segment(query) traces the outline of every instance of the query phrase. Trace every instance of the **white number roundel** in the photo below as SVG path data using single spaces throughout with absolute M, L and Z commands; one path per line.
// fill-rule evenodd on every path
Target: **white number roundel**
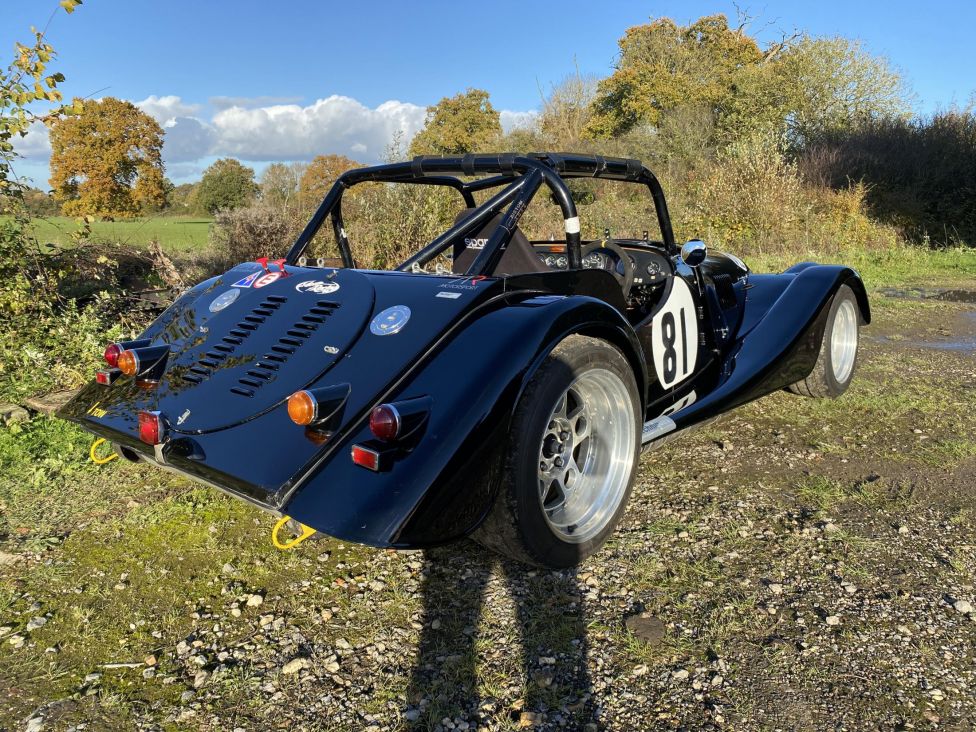
M 654 367 L 659 381 L 664 388 L 668 388 L 686 379 L 694 372 L 698 353 L 698 324 L 694 299 L 690 289 L 684 280 L 675 275 L 669 297 L 663 306 L 652 319 L 652 351 Z

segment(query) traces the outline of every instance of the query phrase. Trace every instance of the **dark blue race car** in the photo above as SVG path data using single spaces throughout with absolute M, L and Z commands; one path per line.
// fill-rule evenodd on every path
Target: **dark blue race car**
M 710 251 L 698 239 L 676 246 L 661 185 L 639 161 L 575 154 L 435 156 L 349 171 L 341 176 L 284 259 L 244 263 L 187 291 L 134 341 L 108 345 L 105 369 L 59 413 L 112 443 L 123 457 L 160 464 L 294 520 L 301 528 L 379 547 L 420 548 L 472 535 L 483 544 L 524 562 L 553 567 L 571 566 L 601 547 L 625 510 L 640 454 L 755 398 L 785 388 L 810 397 L 835 397 L 847 390 L 856 369 L 859 327 L 870 320 L 866 291 L 855 270 L 803 262 L 780 274 L 754 274 L 733 255 Z M 357 269 L 342 217 L 342 196 L 350 187 L 369 182 L 445 185 L 458 193 L 459 215 L 451 227 L 392 271 Z M 645 236 L 584 240 L 568 182 L 575 178 L 607 179 L 639 186 L 653 201 L 660 241 Z M 528 241 L 517 225 L 527 206 L 541 190 L 558 205 L 566 234 L 562 240 Z M 309 245 L 329 219 L 341 259 L 331 266 L 309 259 Z

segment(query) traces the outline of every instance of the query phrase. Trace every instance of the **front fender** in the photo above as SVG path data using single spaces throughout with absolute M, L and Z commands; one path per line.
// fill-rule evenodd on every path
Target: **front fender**
M 863 322 L 870 323 L 870 312 L 865 288 L 858 274 L 852 268 L 830 265 L 813 265 L 775 275 L 752 276 L 741 330 L 736 341 L 722 364 L 722 377 L 717 386 L 704 397 L 673 415 L 674 431 L 679 431 L 714 418 L 725 412 L 804 378 L 811 372 L 819 354 L 826 320 L 832 298 L 842 285 L 849 285 L 857 298 Z
M 397 456 L 389 470 L 375 473 L 351 463 L 351 446 L 372 439 L 365 419 L 297 489 L 282 510 L 303 523 L 338 538 L 378 546 L 419 547 L 450 541 L 473 531 L 490 509 L 509 447 L 509 429 L 521 393 L 547 355 L 567 335 L 581 332 L 604 337 L 620 346 L 637 369 L 638 384 L 644 385 L 643 356 L 632 328 L 615 309 L 590 297 L 536 296 L 487 313 L 463 328 L 452 340 L 426 359 L 388 401 L 429 395 L 433 405 L 422 436 L 410 451 Z

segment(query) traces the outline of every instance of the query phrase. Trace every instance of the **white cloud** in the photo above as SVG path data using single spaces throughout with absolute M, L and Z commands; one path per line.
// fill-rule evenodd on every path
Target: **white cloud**
M 423 126 L 425 107 L 397 101 L 388 101 L 372 109 L 349 97 L 333 95 L 307 106 L 291 105 L 276 105 L 254 108 L 233 107 L 217 112 L 212 121 L 216 137 L 217 154 L 226 154 L 253 160 L 290 160 L 309 159 L 317 154 L 338 153 L 368 161 L 378 161 L 396 132 L 401 131 L 407 141 Z
M 15 151 L 24 158 L 36 160 L 45 160 L 50 156 L 51 150 L 47 127 L 42 122 L 33 122 L 28 129 L 27 135 L 21 138 L 14 138 Z
M 216 109 L 221 110 L 232 107 L 253 108 L 273 105 L 292 104 L 302 101 L 302 97 L 280 97 L 268 96 L 246 97 L 220 96 L 216 96 L 209 99 L 210 104 Z
M 200 105 L 184 103 L 180 97 L 172 95 L 162 96 L 151 95 L 142 101 L 132 102 L 136 106 L 154 118 L 162 125 L 171 124 L 177 117 L 190 117 L 200 110 Z
M 350 97 L 335 95 L 304 105 L 289 103 L 290 99 L 266 97 L 243 98 L 215 97 L 209 101 L 217 111 L 208 120 L 202 113 L 202 105 L 189 103 L 174 95 L 152 95 L 134 104 L 158 121 L 165 130 L 163 153 L 169 176 L 177 181 L 189 179 L 213 157 L 231 157 L 257 162 L 309 160 L 319 154 L 342 154 L 364 163 L 379 162 L 397 133 L 401 134 L 400 144 L 406 146 L 424 124 L 426 107 L 393 99 L 371 108 Z M 28 136 L 17 143 L 16 148 L 21 155 L 37 161 L 46 161 L 51 152 L 46 128 L 35 124 Z M 536 112 L 502 110 L 499 117 L 505 132 L 531 124 L 537 116 Z
M 504 132 L 507 133 L 515 129 L 530 127 L 537 121 L 538 114 L 535 110 L 523 111 L 502 110 L 499 114 L 500 118 L 500 123 Z

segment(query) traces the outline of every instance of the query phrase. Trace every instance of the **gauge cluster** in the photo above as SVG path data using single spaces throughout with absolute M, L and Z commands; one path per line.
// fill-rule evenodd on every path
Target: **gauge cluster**
M 659 253 L 644 247 L 632 248 L 624 246 L 625 250 L 634 268 L 634 284 L 640 286 L 649 286 L 653 287 L 664 282 L 671 271 L 671 266 L 666 257 Z M 595 250 L 582 259 L 582 264 L 584 269 L 605 269 L 609 271 L 615 268 L 619 268 L 615 258 Z M 551 269 L 567 269 L 568 263 L 565 253 L 536 250 L 540 259 Z

